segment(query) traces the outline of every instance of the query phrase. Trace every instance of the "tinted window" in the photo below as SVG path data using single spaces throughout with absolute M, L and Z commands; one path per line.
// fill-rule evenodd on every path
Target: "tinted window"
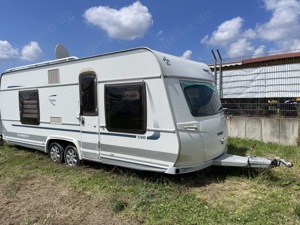
M 81 93 L 80 99 L 81 115 L 90 116 L 94 116 L 98 115 L 97 102 L 97 84 L 95 79 L 96 75 L 93 73 L 85 73 L 80 75 L 80 83 L 79 81 L 80 89 L 80 95 Z
M 182 81 L 181 84 L 186 99 L 192 115 L 195 116 L 206 116 L 215 114 L 219 113 L 222 109 L 222 107 L 219 96 L 215 87 L 212 83 L 198 82 L 192 82 Z
M 32 124 L 37 125 L 40 123 L 39 104 L 39 100 L 38 91 L 36 90 L 32 91 L 20 91 L 19 94 L 19 100 L 20 116 L 20 120 L 22 124 Z
M 135 133 L 146 133 L 146 104 L 145 87 L 144 83 L 136 83 L 134 84 L 112 85 L 106 85 L 105 90 L 106 124 L 108 131 L 113 131 Z

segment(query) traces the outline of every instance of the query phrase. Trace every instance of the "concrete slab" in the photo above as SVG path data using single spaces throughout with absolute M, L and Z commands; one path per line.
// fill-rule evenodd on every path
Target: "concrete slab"
M 252 117 L 250 118 L 245 118 L 246 122 L 245 127 L 246 125 L 246 137 L 247 139 L 251 139 L 255 140 L 262 141 L 262 122 L 261 118 L 256 118 Z
M 294 118 L 289 119 L 287 118 L 285 119 L 281 119 L 280 122 L 280 144 L 287 145 L 297 145 L 297 139 L 299 135 L 299 120 Z
M 279 144 L 280 142 L 280 119 L 276 118 L 262 118 L 262 125 L 263 129 L 262 136 L 262 140 L 265 142 L 270 142 Z
M 228 127 L 230 131 L 232 137 L 245 138 L 246 138 L 246 131 L 245 126 L 246 128 L 246 123 L 245 118 L 241 117 L 229 117 L 230 121 L 230 127 Z

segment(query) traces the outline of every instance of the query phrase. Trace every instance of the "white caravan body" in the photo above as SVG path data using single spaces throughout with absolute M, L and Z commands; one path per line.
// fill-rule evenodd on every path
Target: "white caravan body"
M 129 50 L 79 59 L 72 57 L 11 69 L 3 73 L 1 77 L 1 107 L 2 131 L 3 139 L 10 143 L 50 153 L 53 160 L 60 162 L 64 160 L 70 165 L 77 165 L 79 160 L 86 160 L 144 170 L 163 172 L 173 174 L 185 173 L 199 170 L 212 165 L 232 165 L 232 156 L 226 155 L 226 150 L 228 135 L 225 119 L 214 83 L 214 79 L 208 66 L 202 63 L 192 61 L 151 50 L 147 48 L 138 48 Z M 247 166 L 248 158 L 241 162 L 237 162 L 238 166 Z M 268 167 L 272 161 L 267 161 Z

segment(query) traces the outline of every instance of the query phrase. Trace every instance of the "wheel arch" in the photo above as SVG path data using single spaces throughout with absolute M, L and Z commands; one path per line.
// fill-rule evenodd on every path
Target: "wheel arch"
M 46 153 L 49 153 L 49 147 L 53 142 L 57 142 L 65 149 L 68 145 L 72 145 L 76 147 L 78 155 L 80 160 L 82 159 L 81 154 L 80 150 L 79 152 L 80 146 L 77 140 L 73 138 L 60 136 L 49 136 L 46 141 L 45 150 Z

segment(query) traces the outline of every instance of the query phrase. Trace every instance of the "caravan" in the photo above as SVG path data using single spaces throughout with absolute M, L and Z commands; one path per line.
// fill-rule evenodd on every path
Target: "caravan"
M 228 134 L 225 119 L 217 90 L 214 84 L 214 78 L 208 66 L 202 63 L 187 60 L 145 48 L 138 48 L 112 53 L 79 59 L 75 57 L 67 57 L 27 66 L 10 69 L 3 73 L 1 77 L 1 89 L 0 94 L 2 131 L 3 139 L 10 143 L 42 151 L 49 154 L 50 158 L 59 163 L 64 162 L 71 166 L 79 165 L 81 160 L 85 160 L 144 170 L 162 172 L 172 174 L 180 174 L 200 170 L 212 165 L 225 166 L 236 166 L 267 167 L 280 164 L 293 165 L 281 159 L 275 159 L 271 160 L 257 157 L 243 157 L 227 154 L 227 146 Z

